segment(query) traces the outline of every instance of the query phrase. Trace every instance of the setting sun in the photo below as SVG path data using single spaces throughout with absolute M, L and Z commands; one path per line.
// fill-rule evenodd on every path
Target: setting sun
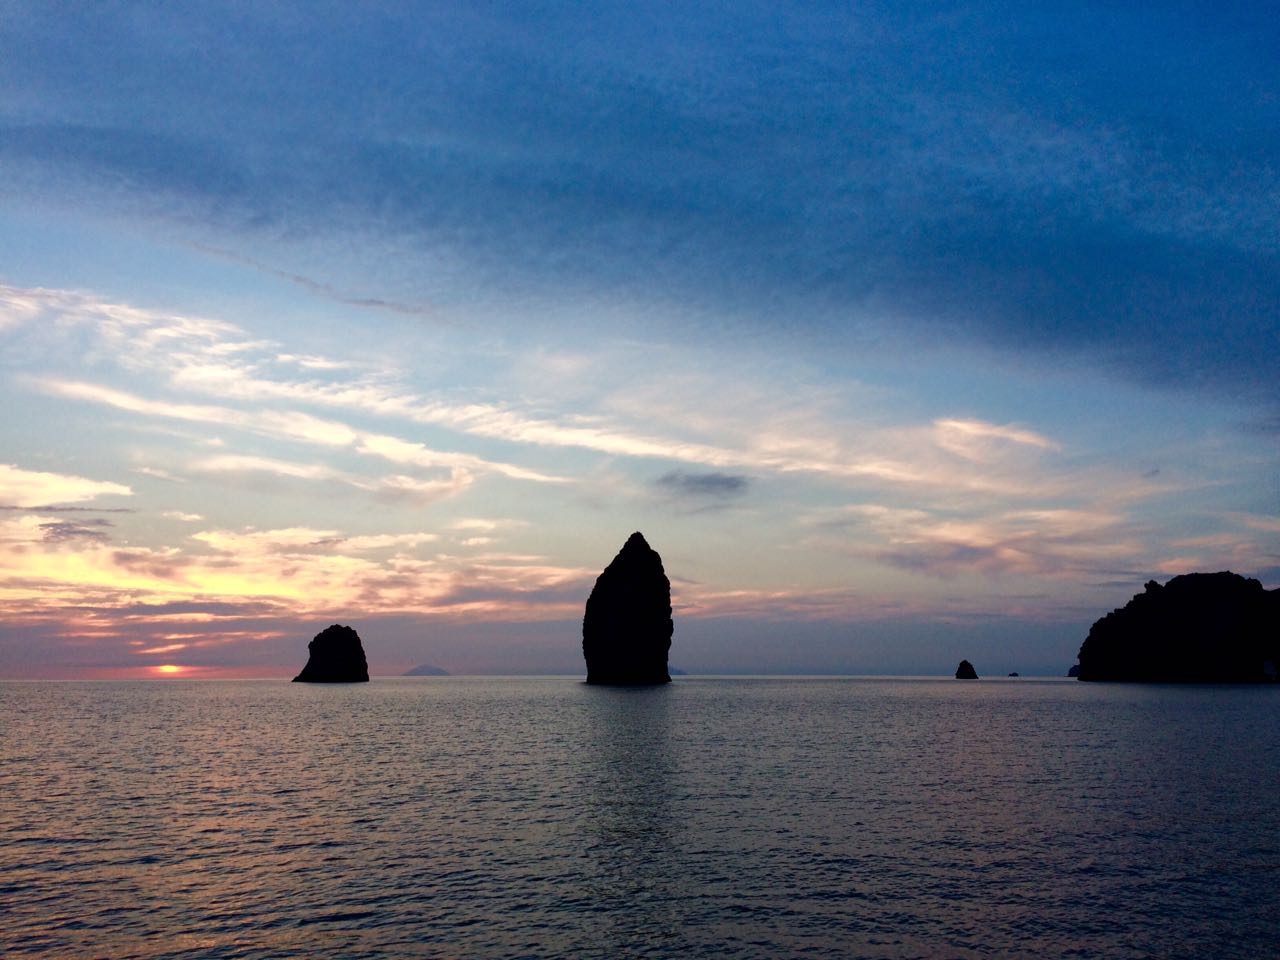
M 182 673 L 186 668 L 179 665 L 166 664 L 157 666 L 152 669 L 162 675 L 174 675 Z

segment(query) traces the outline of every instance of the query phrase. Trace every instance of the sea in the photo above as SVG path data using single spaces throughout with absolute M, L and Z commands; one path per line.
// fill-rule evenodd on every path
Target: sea
M 4 682 L 0 690 L 0 956 L 75 958 L 628 958 L 1264 958 L 1280 956 L 1280 688 L 1094 684 L 1055 679 L 801 678 L 681 678 L 661 688 L 600 688 L 573 678 L 402 678 L 333 686 L 270 681 Z

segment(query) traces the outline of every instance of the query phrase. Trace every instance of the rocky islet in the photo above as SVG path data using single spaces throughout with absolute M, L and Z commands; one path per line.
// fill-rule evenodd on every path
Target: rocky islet
M 583 652 L 587 667 L 587 683 L 628 685 L 669 683 L 668 658 L 673 632 L 669 580 L 664 571 L 660 555 L 653 550 L 640 532 L 634 532 L 597 579 L 586 604 L 583 622 Z
M 302 671 L 294 678 L 292 682 L 325 683 L 367 682 L 369 678 L 367 663 L 359 635 L 351 626 L 333 624 L 314 637 L 308 644 L 309 658 Z

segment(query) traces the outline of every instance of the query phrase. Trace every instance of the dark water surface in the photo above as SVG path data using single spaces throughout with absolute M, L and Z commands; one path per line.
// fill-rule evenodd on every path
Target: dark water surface
M 1280 956 L 1280 689 L 949 680 L 681 680 L 665 688 L 599 689 L 566 679 L 404 679 L 334 687 L 268 682 L 0 683 L 0 955 L 71 957 L 900 957 L 1251 958 Z

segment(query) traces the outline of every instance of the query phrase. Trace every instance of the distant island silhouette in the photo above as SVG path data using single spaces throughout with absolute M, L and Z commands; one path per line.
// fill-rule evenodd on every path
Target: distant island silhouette
M 359 636 L 352 627 L 333 624 L 314 637 L 308 644 L 309 658 L 302 671 L 294 678 L 292 682 L 333 683 L 368 682 L 369 677 L 366 659 Z
M 420 676 L 439 677 L 450 676 L 449 672 L 440 667 L 429 664 L 423 664 L 414 667 L 404 672 L 403 676 L 409 677 Z
M 1194 573 L 1175 577 L 1163 586 L 1154 580 L 1124 606 L 1095 621 L 1079 651 L 1078 678 L 1083 681 L 1122 681 L 1243 683 L 1276 681 L 1280 658 L 1280 590 L 1266 591 L 1259 581 L 1230 572 Z
M 967 659 L 963 659 L 959 664 L 955 672 L 955 679 L 979 679 L 974 667 Z
M 674 627 L 671 616 L 670 585 L 659 554 L 651 548 L 640 532 L 634 532 L 597 579 L 586 604 L 583 622 L 583 652 L 587 667 L 587 683 L 625 685 L 669 683 L 668 656 Z

